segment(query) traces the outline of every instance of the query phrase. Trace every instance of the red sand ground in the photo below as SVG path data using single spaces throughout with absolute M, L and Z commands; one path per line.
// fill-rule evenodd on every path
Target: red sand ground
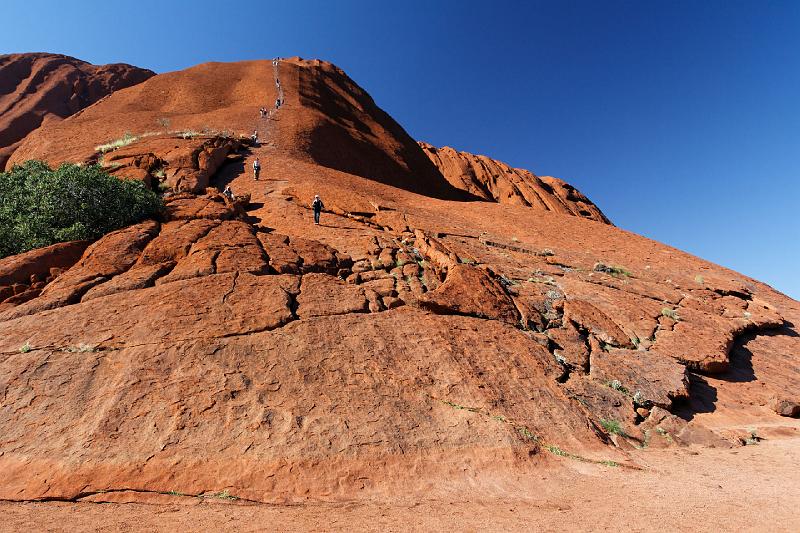
M 423 498 L 413 504 L 397 504 L 390 501 L 368 502 L 311 503 L 291 506 L 231 503 L 216 499 L 205 500 L 167 496 L 161 504 L 95 504 L 58 502 L 36 503 L 0 503 L 4 531 L 37 531 L 60 532 L 83 531 L 313 531 L 595 531 L 599 530 L 715 532 L 720 531 L 797 531 L 800 526 L 800 487 L 795 476 L 788 475 L 800 461 L 797 439 L 769 441 L 735 450 L 693 449 L 649 451 L 643 454 L 648 467 L 640 471 L 597 469 L 580 472 L 541 472 L 535 475 L 536 491 L 506 499 L 430 500 Z

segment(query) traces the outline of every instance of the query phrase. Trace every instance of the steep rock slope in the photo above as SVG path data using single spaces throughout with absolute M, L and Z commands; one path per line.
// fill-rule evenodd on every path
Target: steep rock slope
M 114 95 L 100 106 L 88 109 L 65 124 L 57 124 L 38 135 L 29 136 L 13 156 L 12 163 L 37 158 L 57 163 L 64 161 L 88 161 L 94 157 L 96 147 L 125 136 L 173 132 L 196 133 L 220 132 L 251 135 L 260 106 L 273 107 L 278 94 L 273 81 L 273 66 L 266 60 L 235 63 L 207 63 L 181 71 L 159 75 L 127 91 Z M 297 159 L 435 197 L 465 199 L 470 195 L 451 186 L 422 152 L 414 140 L 361 89 L 339 69 L 328 62 L 295 60 L 283 63 L 286 72 L 281 80 L 292 100 L 285 103 L 293 107 L 296 118 L 290 121 L 276 120 L 275 129 L 280 128 L 281 140 Z
M 0 55 L 0 171 L 21 140 L 46 122 L 57 121 L 74 114 L 113 92 L 142 82 L 154 75 L 152 71 L 125 64 L 93 65 L 68 56 L 42 53 Z
M 562 180 L 548 176 L 539 177 L 527 170 L 513 168 L 504 163 L 485 156 L 458 151 L 449 147 L 437 148 L 427 143 L 419 142 L 425 153 L 452 185 L 483 199 L 532 207 L 536 209 L 574 215 L 601 222 L 610 223 L 600 209 L 579 191 Z
M 258 133 L 259 141 L 222 166 L 210 182 L 219 189 L 229 184 L 238 198 L 234 202 L 215 192 L 170 195 L 164 220 L 145 222 L 107 235 L 76 256 L 58 259 L 58 250 L 43 252 L 60 270 L 14 274 L 13 265 L 30 265 L 30 258 L 10 258 L 0 266 L 9 284 L 35 274 L 35 294 L 2 303 L 0 328 L 0 498 L 109 501 L 118 493 L 226 494 L 252 500 L 278 502 L 314 499 L 474 497 L 523 493 L 542 468 L 611 468 L 629 463 L 626 448 L 705 444 L 731 447 L 754 431 L 771 438 L 797 434 L 798 422 L 775 413 L 775 406 L 799 400 L 800 304 L 754 280 L 605 223 L 519 204 L 473 201 L 432 182 L 414 183 L 412 158 L 392 150 L 406 142 L 353 95 L 338 106 L 310 98 L 305 82 L 328 79 L 332 66 L 292 59 L 199 66 L 119 92 L 81 114 L 35 133 L 39 144 L 24 142 L 20 150 L 68 160 L 98 157 L 92 147 L 127 131 L 140 135 L 165 115 L 180 128 L 207 123 L 211 129 Z M 379 135 L 360 156 L 376 163 L 356 169 L 348 151 L 320 157 L 311 138 L 327 120 L 353 148 Z M 327 206 L 319 226 L 310 221 L 309 202 L 319 192 Z M 120 151 L 126 159 L 145 152 L 151 138 L 142 136 Z M 284 104 L 263 118 L 257 108 L 283 94 Z M 256 156 L 263 162 L 260 181 L 247 170 Z M 340 117 L 325 119 L 325 106 L 337 107 Z

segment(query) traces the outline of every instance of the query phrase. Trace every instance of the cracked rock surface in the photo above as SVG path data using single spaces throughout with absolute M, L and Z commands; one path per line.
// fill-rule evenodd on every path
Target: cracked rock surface
M 800 380 L 800 304 L 752 279 L 610 225 L 599 211 L 589 216 L 563 209 L 476 196 L 440 173 L 418 145 L 339 69 L 327 63 L 290 59 L 278 66 L 286 101 L 276 116 L 258 122 L 257 103 L 276 99 L 271 62 L 204 65 L 155 77 L 38 133 L 66 141 L 58 153 L 24 143 L 26 150 L 83 161 L 81 153 L 122 129 L 138 133 L 163 115 L 245 132 L 258 128 L 265 141 L 221 165 L 205 191 L 167 195 L 164 218 L 124 228 L 93 243 L 68 243 L 0 261 L 0 445 L 1 499 L 103 500 L 103 494 L 228 493 L 242 499 L 263 502 L 489 494 L 500 497 L 517 492 L 521 480 L 549 467 L 591 464 L 630 467 L 628 449 L 680 446 L 740 446 L 748 427 L 769 438 L 796 435 Z M 176 116 L 161 91 L 167 86 L 192 93 Z M 312 224 L 310 202 L 318 192 L 327 206 L 319 225 Z M 255 181 L 247 169 L 255 156 L 262 161 L 262 179 Z M 239 199 L 232 201 L 217 192 L 228 184 Z M 133 143 L 118 155 L 145 153 Z M 150 107 L 132 113 L 142 98 Z

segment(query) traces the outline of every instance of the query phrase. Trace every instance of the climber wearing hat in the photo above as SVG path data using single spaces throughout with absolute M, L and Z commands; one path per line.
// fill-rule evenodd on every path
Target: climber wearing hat
M 315 195 L 314 200 L 312 203 L 312 207 L 314 212 L 314 220 L 316 225 L 320 224 L 319 223 L 320 217 L 321 212 L 324 207 L 324 205 L 321 200 L 319 195 Z

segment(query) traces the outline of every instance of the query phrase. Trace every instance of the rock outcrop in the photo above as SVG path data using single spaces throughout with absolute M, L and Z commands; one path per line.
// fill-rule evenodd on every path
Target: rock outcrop
M 244 140 L 217 135 L 187 134 L 178 135 L 161 134 L 156 136 L 145 136 L 131 140 L 130 144 L 101 154 L 98 161 L 111 174 L 123 179 L 141 180 L 151 187 L 154 180 L 159 180 L 166 187 L 178 192 L 202 193 L 208 187 L 210 179 L 224 163 L 242 158 L 239 152 L 244 146 Z
M 257 501 L 353 500 L 362 498 L 517 495 L 524 478 L 572 461 L 607 468 L 629 463 L 629 447 L 739 446 L 741 427 L 789 430 L 800 393 L 800 304 L 757 281 L 603 222 L 602 214 L 581 215 L 578 200 L 558 203 L 553 191 L 548 209 L 522 198 L 541 185 L 531 177 L 518 183 L 519 201 L 479 195 L 445 179 L 416 145 L 334 66 L 315 61 L 290 60 L 204 65 L 155 77 L 28 136 L 13 156 L 82 162 L 100 156 L 94 148 L 129 131 L 140 139 L 106 152 L 103 160 L 155 176 L 160 167 L 182 193 L 167 194 L 163 220 L 143 222 L 107 235 L 83 249 L 79 247 L 24 300 L 4 300 L 0 316 L 0 499 L 102 500 L 107 492 L 221 494 Z M 238 147 L 234 157 L 208 154 L 219 166 L 198 164 L 209 138 L 186 139 L 171 158 L 174 135 L 144 136 L 161 116 L 176 130 L 201 127 L 238 134 L 257 130 L 260 143 Z M 6 286 L 31 277 L 27 255 L 0 262 Z M 258 107 L 277 98 L 277 75 L 285 101 L 267 117 L 259 117 Z M 308 208 L 314 194 L 321 194 L 326 207 L 317 226 Z M 262 177 L 257 182 L 248 171 L 255 156 L 263 162 Z M 235 194 L 233 200 L 217 192 L 228 184 Z
M 538 177 L 528 170 L 513 168 L 504 163 L 485 156 L 458 151 L 449 147 L 437 148 L 425 142 L 419 142 L 420 146 L 450 184 L 479 198 L 500 202 L 531 207 L 535 209 L 574 215 L 601 222 L 610 223 L 600 209 L 579 191 L 562 180 L 548 176 Z
M 38 296 L 43 288 L 63 272 L 71 267 L 78 261 L 85 250 L 90 243 L 82 240 L 56 244 L 17 255 L 0 259 L 0 310 L 22 303 Z
M 52 123 L 70 116 L 91 105 L 113 92 L 142 82 L 154 75 L 152 71 L 125 64 L 93 65 L 68 56 L 42 53 L 0 55 L 0 171 L 5 166 L 6 162 L 19 144 L 25 137 L 45 123 Z

